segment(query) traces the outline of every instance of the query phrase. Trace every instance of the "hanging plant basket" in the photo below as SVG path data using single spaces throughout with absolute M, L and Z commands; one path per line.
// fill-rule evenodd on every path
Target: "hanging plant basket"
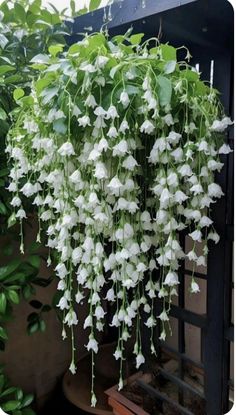
M 21 221 L 21 251 L 24 252 L 23 225 L 26 214 L 23 205 L 24 197 L 29 197 L 38 210 L 39 225 L 38 242 L 46 234 L 49 251 L 48 265 L 54 259 L 60 297 L 57 304 L 62 314 L 64 339 L 70 334 L 72 345 L 71 373 L 76 373 L 74 331 L 78 323 L 77 306 L 86 299 L 89 304 L 89 313 L 83 324 L 84 329 L 89 328 L 90 332 L 86 349 L 92 352 L 92 407 L 97 401 L 94 389 L 94 360 L 98 350 L 98 332 L 103 331 L 106 315 L 104 300 L 113 305 L 114 309 L 111 326 L 118 328 L 118 341 L 114 356 L 120 363 L 119 390 L 123 387 L 124 346 L 130 337 L 132 326 L 136 328 L 134 347 L 137 370 L 145 361 L 142 350 L 142 323 L 150 329 L 150 353 L 155 354 L 153 337 L 155 326 L 160 325 L 160 340 L 164 341 L 171 330 L 169 314 L 174 297 L 178 295 L 178 269 L 187 257 L 192 263 L 191 293 L 200 292 L 194 277 L 196 266 L 206 266 L 209 240 L 220 241 L 211 217 L 211 206 L 224 194 L 215 180 L 215 172 L 222 170 L 221 154 L 227 154 L 232 150 L 224 142 L 224 132 L 232 121 L 225 115 L 216 90 L 202 81 L 198 72 L 189 63 L 190 55 L 186 47 L 176 49 L 168 44 L 160 45 L 158 39 L 142 40 L 144 34 L 134 34 L 129 31 L 125 35 L 109 40 L 103 32 L 87 36 L 61 55 L 61 46 L 50 50 L 51 56 L 39 55 L 32 59 L 32 65 L 40 73 L 38 81 L 33 82 L 30 96 L 24 96 L 24 90 L 17 89 L 14 95 L 19 106 L 16 110 L 16 123 L 9 133 L 7 150 L 12 167 L 10 174 L 11 182 L 8 189 L 14 194 L 11 203 L 15 210 L 13 217 Z M 192 240 L 192 249 L 184 253 L 179 236 L 182 231 Z M 178 61 L 179 49 L 186 50 L 186 60 Z M 156 316 L 155 299 L 162 303 L 162 311 Z M 202 255 L 197 254 L 198 244 L 202 244 Z

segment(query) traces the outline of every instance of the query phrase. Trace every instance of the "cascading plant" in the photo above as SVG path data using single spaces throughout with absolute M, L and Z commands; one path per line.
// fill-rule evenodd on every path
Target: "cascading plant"
M 178 270 L 183 260 L 187 258 L 194 264 L 190 292 L 197 293 L 199 288 L 193 273 L 197 266 L 206 264 L 209 239 L 217 243 L 219 238 L 210 215 L 211 205 L 224 194 L 213 176 L 224 166 L 219 157 L 232 151 L 224 141 L 224 132 L 232 122 L 225 116 L 216 90 L 200 80 L 200 74 L 185 61 L 177 62 L 178 49 L 153 39 L 141 43 L 144 34 L 117 36 L 110 41 L 103 32 L 84 37 L 59 56 L 62 47 L 55 45 L 50 56 L 36 56 L 33 60 L 34 67 L 40 71 L 39 79 L 33 83 L 30 96 L 24 96 L 24 91 L 16 89 L 14 95 L 19 105 L 14 126 L 9 133 L 7 151 L 12 166 L 9 189 L 13 196 L 11 203 L 22 227 L 26 215 L 23 205 L 24 196 L 31 198 L 37 209 L 39 222 L 38 241 L 44 228 L 48 236 L 47 243 L 49 250 L 48 264 L 51 263 L 51 250 L 57 254 L 56 274 L 59 278 L 58 289 L 62 294 L 58 306 L 63 312 L 63 339 L 67 328 L 71 331 L 72 349 L 71 372 L 76 372 L 75 359 L 74 328 L 78 323 L 77 305 L 88 297 L 89 313 L 83 324 L 90 332 L 87 350 L 92 352 L 92 368 L 94 372 L 94 356 L 98 351 L 97 332 L 103 330 L 106 312 L 105 301 L 113 304 L 115 310 L 111 325 L 117 327 L 119 334 L 115 357 L 121 364 L 119 387 L 123 387 L 122 372 L 125 345 L 134 325 L 136 334 L 134 349 L 137 368 L 143 363 L 141 323 L 150 328 L 151 342 L 151 353 L 155 353 L 153 330 L 160 323 L 160 339 L 165 340 L 169 324 L 169 312 L 173 298 L 178 294 Z M 190 252 L 184 252 L 178 237 L 183 230 L 194 242 Z M 156 298 L 162 302 L 162 312 L 156 316 L 155 307 Z M 91 405 L 96 405 L 93 374 Z M 196 248 L 200 242 L 203 246 L 202 255 L 197 255 Z M 25 248 L 22 235 L 21 252 Z

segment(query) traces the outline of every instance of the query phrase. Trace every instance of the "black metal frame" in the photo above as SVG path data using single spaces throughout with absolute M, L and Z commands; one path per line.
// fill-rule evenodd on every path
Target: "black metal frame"
M 159 400 L 167 402 L 182 414 L 195 415 L 184 407 L 184 392 L 187 391 L 206 400 L 206 415 L 220 415 L 229 411 L 229 387 L 233 385 L 229 375 L 230 365 L 230 344 L 233 340 L 233 326 L 231 322 L 232 276 L 233 213 L 233 154 L 224 158 L 225 166 L 221 174 L 216 179 L 221 185 L 225 196 L 217 203 L 212 212 L 216 228 L 221 238 L 219 244 L 211 244 L 208 260 L 207 275 L 196 273 L 196 278 L 201 278 L 207 281 L 207 314 L 204 316 L 185 309 L 185 282 L 191 273 L 183 265 L 180 271 L 180 280 L 178 306 L 173 306 L 170 314 L 178 320 L 178 349 L 173 348 L 162 342 L 158 341 L 158 356 L 164 351 L 171 352 L 179 362 L 179 371 L 177 376 L 160 369 L 160 374 L 179 387 L 178 402 L 157 390 L 151 386 L 139 381 L 140 386 L 150 395 Z M 200 69 L 204 78 L 209 80 L 210 64 L 211 59 L 215 61 L 214 84 L 221 92 L 221 98 L 227 113 L 232 115 L 232 106 L 233 100 L 232 89 L 233 27 L 233 11 L 229 2 L 224 0 L 146 0 L 146 8 L 141 8 L 141 0 L 124 0 L 121 7 L 119 2 L 113 4 L 111 8 L 113 20 L 106 25 L 111 35 L 123 33 L 132 25 L 134 32 L 144 32 L 146 37 L 157 36 L 160 29 L 160 22 L 162 29 L 162 42 L 168 41 L 177 46 L 185 44 L 190 50 L 193 55 L 199 58 Z M 186 322 L 201 329 L 202 336 L 202 361 L 197 361 L 188 356 L 185 349 L 185 326 Z M 92 25 L 94 31 L 99 31 L 104 24 L 103 19 L 104 9 L 77 18 L 73 26 L 73 35 L 68 42 L 74 42 L 80 37 L 75 33 L 82 33 L 87 27 Z M 204 389 L 204 396 L 184 381 L 185 363 L 189 363 L 204 371 L 205 384 Z M 148 348 L 149 341 L 144 327 L 144 350 Z M 231 129 L 228 137 L 228 141 L 233 148 L 233 133 Z M 182 235 L 182 246 L 185 247 L 185 237 Z

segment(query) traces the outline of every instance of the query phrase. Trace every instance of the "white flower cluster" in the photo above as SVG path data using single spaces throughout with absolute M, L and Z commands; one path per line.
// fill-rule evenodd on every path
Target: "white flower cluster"
M 164 79 L 171 80 L 172 96 L 169 103 L 163 102 L 156 76 L 158 60 L 152 55 L 135 53 L 132 60 L 122 52 L 118 55 L 107 46 L 106 52 L 86 62 L 83 56 L 74 61 L 69 55 L 52 68 L 58 85 L 66 85 L 54 99 L 48 99 L 46 106 L 44 97 L 51 93 L 49 88 L 40 93 L 32 86 L 34 106 L 27 111 L 23 110 L 18 121 L 9 136 L 7 151 L 13 165 L 10 174 L 11 181 L 8 188 L 13 194 L 12 203 L 16 216 L 21 222 L 27 216 L 22 204 L 23 196 L 30 197 L 38 211 L 39 223 L 39 241 L 41 228 L 45 226 L 48 237 L 47 246 L 57 254 L 56 274 L 59 279 L 58 288 L 62 293 L 58 306 L 62 310 L 64 324 L 72 329 L 78 322 L 75 304 L 81 304 L 88 293 L 89 313 L 83 324 L 90 332 L 87 349 L 97 354 L 98 346 L 96 331 L 103 331 L 106 312 L 105 302 L 113 303 L 114 313 L 111 324 L 119 329 L 119 338 L 115 355 L 122 365 L 124 346 L 130 336 L 132 326 L 136 326 L 135 352 L 137 368 L 144 363 L 141 334 L 141 315 L 145 316 L 144 324 L 151 329 L 151 349 L 154 353 L 153 330 L 159 321 L 161 325 L 160 340 L 165 340 L 172 297 L 178 295 L 178 271 L 182 261 L 186 258 L 193 262 L 193 267 L 206 264 L 208 248 L 207 241 L 211 240 L 217 243 L 219 239 L 209 215 L 209 207 L 224 194 L 214 179 L 215 172 L 219 172 L 223 166 L 219 156 L 231 152 L 228 145 L 221 143 L 220 133 L 226 129 L 231 122 L 227 117 L 220 117 L 217 98 L 212 90 L 210 100 L 207 90 L 205 95 L 198 92 L 179 71 L 172 79 L 170 74 Z M 186 254 L 180 244 L 179 235 L 183 230 L 193 241 L 193 249 Z M 155 301 L 158 297 L 164 308 L 158 316 L 155 311 Z M 120 74 L 115 79 L 110 69 L 116 60 Z M 203 254 L 198 256 L 195 249 L 198 242 L 203 242 Z M 191 292 L 199 292 L 199 286 L 192 276 Z M 89 47 L 91 37 L 82 42 L 81 48 Z M 73 344 L 71 371 L 75 372 Z M 46 79 L 50 72 L 48 68 L 42 76 Z

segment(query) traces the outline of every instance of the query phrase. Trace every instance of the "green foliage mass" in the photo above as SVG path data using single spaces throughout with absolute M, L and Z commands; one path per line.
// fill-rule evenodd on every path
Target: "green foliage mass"
M 32 404 L 34 398 L 32 394 L 26 394 L 18 387 L 11 386 L 9 380 L 5 375 L 2 368 L 4 367 L 0 366 L 0 408 L 7 413 L 13 415 L 35 415 L 35 412 L 31 409 L 30 405 Z
M 1 234 L 7 233 L 7 221 L 9 218 L 8 225 L 13 226 L 14 220 L 10 216 L 12 208 L 9 204 L 9 195 L 5 189 L 7 181 L 8 168 L 4 152 L 6 134 L 12 121 L 11 116 L 11 111 L 16 107 L 16 102 L 24 93 L 28 91 L 29 85 L 35 73 L 34 67 L 30 63 L 31 59 L 36 55 L 40 53 L 46 53 L 48 49 L 53 50 L 53 45 L 57 44 L 65 44 L 69 29 L 65 22 L 65 11 L 59 13 L 55 8 L 50 11 L 42 8 L 42 0 L 36 0 L 30 3 L 28 0 L 12 1 L 5 0 L 0 6 L 0 218 L 0 230 Z M 18 92 L 12 95 L 17 86 Z
M 21 297 L 27 300 L 35 293 L 34 284 L 47 286 L 50 281 L 38 278 L 40 259 L 34 245 L 30 248 L 35 253 L 27 258 L 10 259 L 13 249 L 13 243 L 18 240 L 18 233 L 14 227 L 15 219 L 9 200 L 9 193 L 6 189 L 8 181 L 9 166 L 5 157 L 6 135 L 12 122 L 11 114 L 16 106 L 16 102 L 28 92 L 30 83 L 37 72 L 30 62 L 36 54 L 49 52 L 55 53 L 55 45 L 58 52 L 58 45 L 65 44 L 69 29 L 65 22 L 65 11 L 59 13 L 54 7 L 50 12 L 42 7 L 42 0 L 31 1 L 25 0 L 16 1 L 12 0 L 3 2 L 0 6 L 0 234 L 3 238 L 7 235 L 8 242 L 5 250 L 7 265 L 0 267 L 0 350 L 4 350 L 6 341 L 8 337 L 4 324 L 13 316 L 13 305 L 19 303 Z M 39 330 L 44 331 L 45 323 L 37 313 L 37 330 L 35 320 L 29 319 L 27 329 L 30 334 Z

